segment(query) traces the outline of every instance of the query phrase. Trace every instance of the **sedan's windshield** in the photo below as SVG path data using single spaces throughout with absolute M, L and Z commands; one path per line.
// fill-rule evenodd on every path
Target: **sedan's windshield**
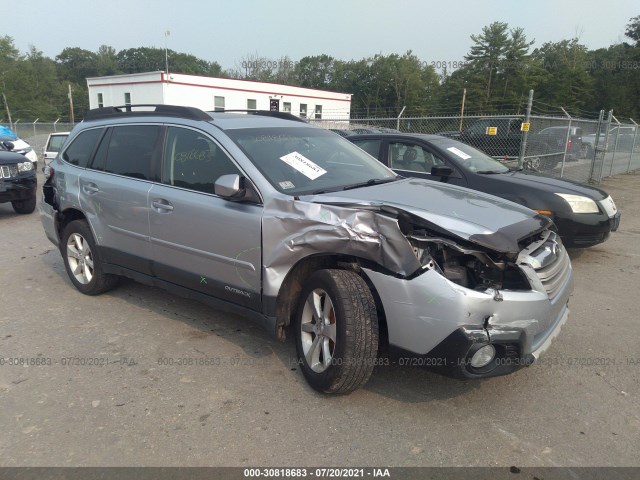
M 496 173 L 504 173 L 510 170 L 496 160 L 477 149 L 461 142 L 443 137 L 442 139 L 430 140 L 434 145 L 447 153 L 449 157 L 465 170 L 475 173 L 481 173 L 485 174 Z
M 294 195 L 334 191 L 360 184 L 365 186 L 395 179 L 396 175 L 368 154 L 338 135 L 321 129 L 304 127 L 291 128 L 261 128 L 230 130 L 226 133 L 235 142 L 275 188 L 284 193 Z

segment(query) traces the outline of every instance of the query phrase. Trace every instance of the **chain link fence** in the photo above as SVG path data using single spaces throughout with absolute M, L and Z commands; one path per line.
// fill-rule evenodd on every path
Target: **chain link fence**
M 56 122 L 52 123 L 34 122 L 29 123 L 15 122 L 13 124 L 1 123 L 0 125 L 10 129 L 21 139 L 28 143 L 37 154 L 39 160 L 42 160 L 44 156 L 44 150 L 49 134 L 57 132 L 70 132 L 76 124 Z
M 628 123 L 619 122 L 610 112 L 606 119 L 603 111 L 597 120 L 571 117 L 566 111 L 564 116 L 518 115 L 446 116 L 387 118 L 353 118 L 349 120 L 311 119 L 311 123 L 347 136 L 351 133 L 367 133 L 394 132 L 443 135 L 468 143 L 509 166 L 518 166 L 552 176 L 582 183 L 592 182 L 599 183 L 603 177 L 629 172 L 640 168 L 640 127 L 632 121 Z

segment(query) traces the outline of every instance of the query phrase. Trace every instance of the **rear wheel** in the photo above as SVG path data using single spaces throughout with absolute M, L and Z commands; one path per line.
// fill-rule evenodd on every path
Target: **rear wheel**
M 70 279 L 76 288 L 81 292 L 88 295 L 96 295 L 107 291 L 115 287 L 118 280 L 117 276 L 104 273 L 98 251 L 91 231 L 86 221 L 82 220 L 76 220 L 69 223 L 65 228 L 62 235 L 61 250 L 66 270 Z
M 309 384 L 316 390 L 325 393 L 347 394 L 365 384 L 369 378 L 376 363 L 378 347 L 378 322 L 375 302 L 369 288 L 363 279 L 354 272 L 342 270 L 320 270 L 309 277 L 300 295 L 296 313 L 296 343 L 298 358 L 304 375 Z
M 15 212 L 19 214 L 31 214 L 35 210 L 36 204 L 36 197 L 35 195 L 29 199 L 17 201 L 12 201 L 12 206 Z

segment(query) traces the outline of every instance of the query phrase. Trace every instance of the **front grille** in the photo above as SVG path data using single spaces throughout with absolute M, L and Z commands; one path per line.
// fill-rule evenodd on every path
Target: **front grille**
M 524 261 L 533 268 L 549 297 L 554 298 L 566 282 L 570 274 L 571 270 L 570 259 L 559 238 L 554 232 L 547 232 L 541 239 L 533 243 L 522 252 L 524 255 Z
M 0 166 L 0 178 L 5 178 L 7 179 L 17 177 L 18 175 L 17 165 L 4 165 Z

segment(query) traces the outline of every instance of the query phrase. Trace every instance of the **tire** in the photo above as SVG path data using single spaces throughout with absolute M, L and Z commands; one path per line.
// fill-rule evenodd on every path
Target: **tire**
M 378 348 L 378 323 L 376 307 L 371 291 L 363 279 L 354 272 L 343 270 L 320 270 L 311 275 L 306 282 L 299 298 L 296 313 L 295 329 L 298 360 L 304 375 L 311 387 L 322 393 L 341 394 L 349 393 L 364 385 L 368 380 L 376 363 Z
M 60 245 L 61 252 L 67 273 L 74 286 L 82 293 L 88 295 L 98 295 L 114 288 L 119 280 L 117 276 L 104 273 L 101 260 L 90 228 L 85 220 L 76 220 L 71 222 L 64 228 Z
M 36 205 L 36 195 L 26 200 L 14 201 L 11 202 L 13 208 L 16 213 L 21 214 L 30 214 L 34 212 Z
M 587 144 L 583 144 L 584 156 L 584 158 L 593 160 L 594 156 L 594 149 L 592 145 L 588 143 Z
M 542 159 L 540 167 L 545 170 L 553 170 L 561 161 L 562 156 L 560 154 L 560 158 L 557 158 L 557 156 L 545 157 Z

